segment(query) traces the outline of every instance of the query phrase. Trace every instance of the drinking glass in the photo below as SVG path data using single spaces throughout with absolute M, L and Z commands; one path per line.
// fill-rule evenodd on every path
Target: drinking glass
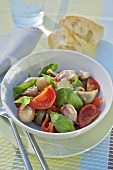
M 44 15 L 44 0 L 9 0 L 10 2 L 11 11 L 13 20 L 16 27 L 20 28 L 25 27 L 35 27 L 42 24 L 43 23 Z

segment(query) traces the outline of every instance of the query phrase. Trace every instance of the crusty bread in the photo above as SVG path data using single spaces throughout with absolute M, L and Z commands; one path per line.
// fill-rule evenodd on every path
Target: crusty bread
M 48 36 L 48 43 L 52 49 L 60 49 L 71 50 L 75 51 L 82 52 L 82 48 L 80 44 L 73 35 L 72 35 L 67 31 L 64 29 L 58 29 L 54 31 Z
M 83 17 L 77 16 L 66 16 L 64 17 L 59 19 L 59 26 L 64 29 L 68 30 L 70 34 L 74 35 L 76 39 L 80 41 L 81 40 L 90 45 L 96 47 L 96 46 L 102 37 L 103 36 L 104 28 L 104 27 L 94 22 L 93 21 Z

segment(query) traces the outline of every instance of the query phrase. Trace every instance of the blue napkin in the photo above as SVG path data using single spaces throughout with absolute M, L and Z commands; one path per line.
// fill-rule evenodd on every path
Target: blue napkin
M 17 61 L 27 55 L 30 54 L 37 44 L 42 34 L 42 31 L 38 29 L 34 28 L 26 28 L 22 29 L 18 29 L 9 33 L 5 34 L 0 36 L 0 75 L 1 75 L 5 72 Z

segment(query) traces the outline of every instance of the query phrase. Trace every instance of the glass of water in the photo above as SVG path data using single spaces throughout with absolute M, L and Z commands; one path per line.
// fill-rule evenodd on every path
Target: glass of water
M 10 2 L 10 4 L 12 16 L 14 23 L 17 28 L 28 27 L 37 27 L 37 26 L 42 24 L 44 19 L 44 0 L 9 0 Z

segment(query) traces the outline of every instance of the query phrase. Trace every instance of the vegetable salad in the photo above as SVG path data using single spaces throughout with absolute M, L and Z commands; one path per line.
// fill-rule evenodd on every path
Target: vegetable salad
M 50 63 L 49 65 L 45 66 L 37 77 L 29 77 L 23 82 L 20 85 L 13 88 L 14 96 L 14 102 L 18 110 L 18 119 L 24 123 L 36 122 L 35 123 L 40 126 L 41 130 L 45 132 L 58 133 L 62 133 L 74 131 L 87 126 L 92 123 L 95 119 L 100 113 L 99 107 L 102 103 L 102 97 L 98 96 L 100 90 L 100 86 L 98 82 L 92 77 L 89 72 L 87 72 L 80 70 L 77 72 L 74 70 L 62 70 L 59 72 L 57 72 L 58 67 L 58 63 Z

